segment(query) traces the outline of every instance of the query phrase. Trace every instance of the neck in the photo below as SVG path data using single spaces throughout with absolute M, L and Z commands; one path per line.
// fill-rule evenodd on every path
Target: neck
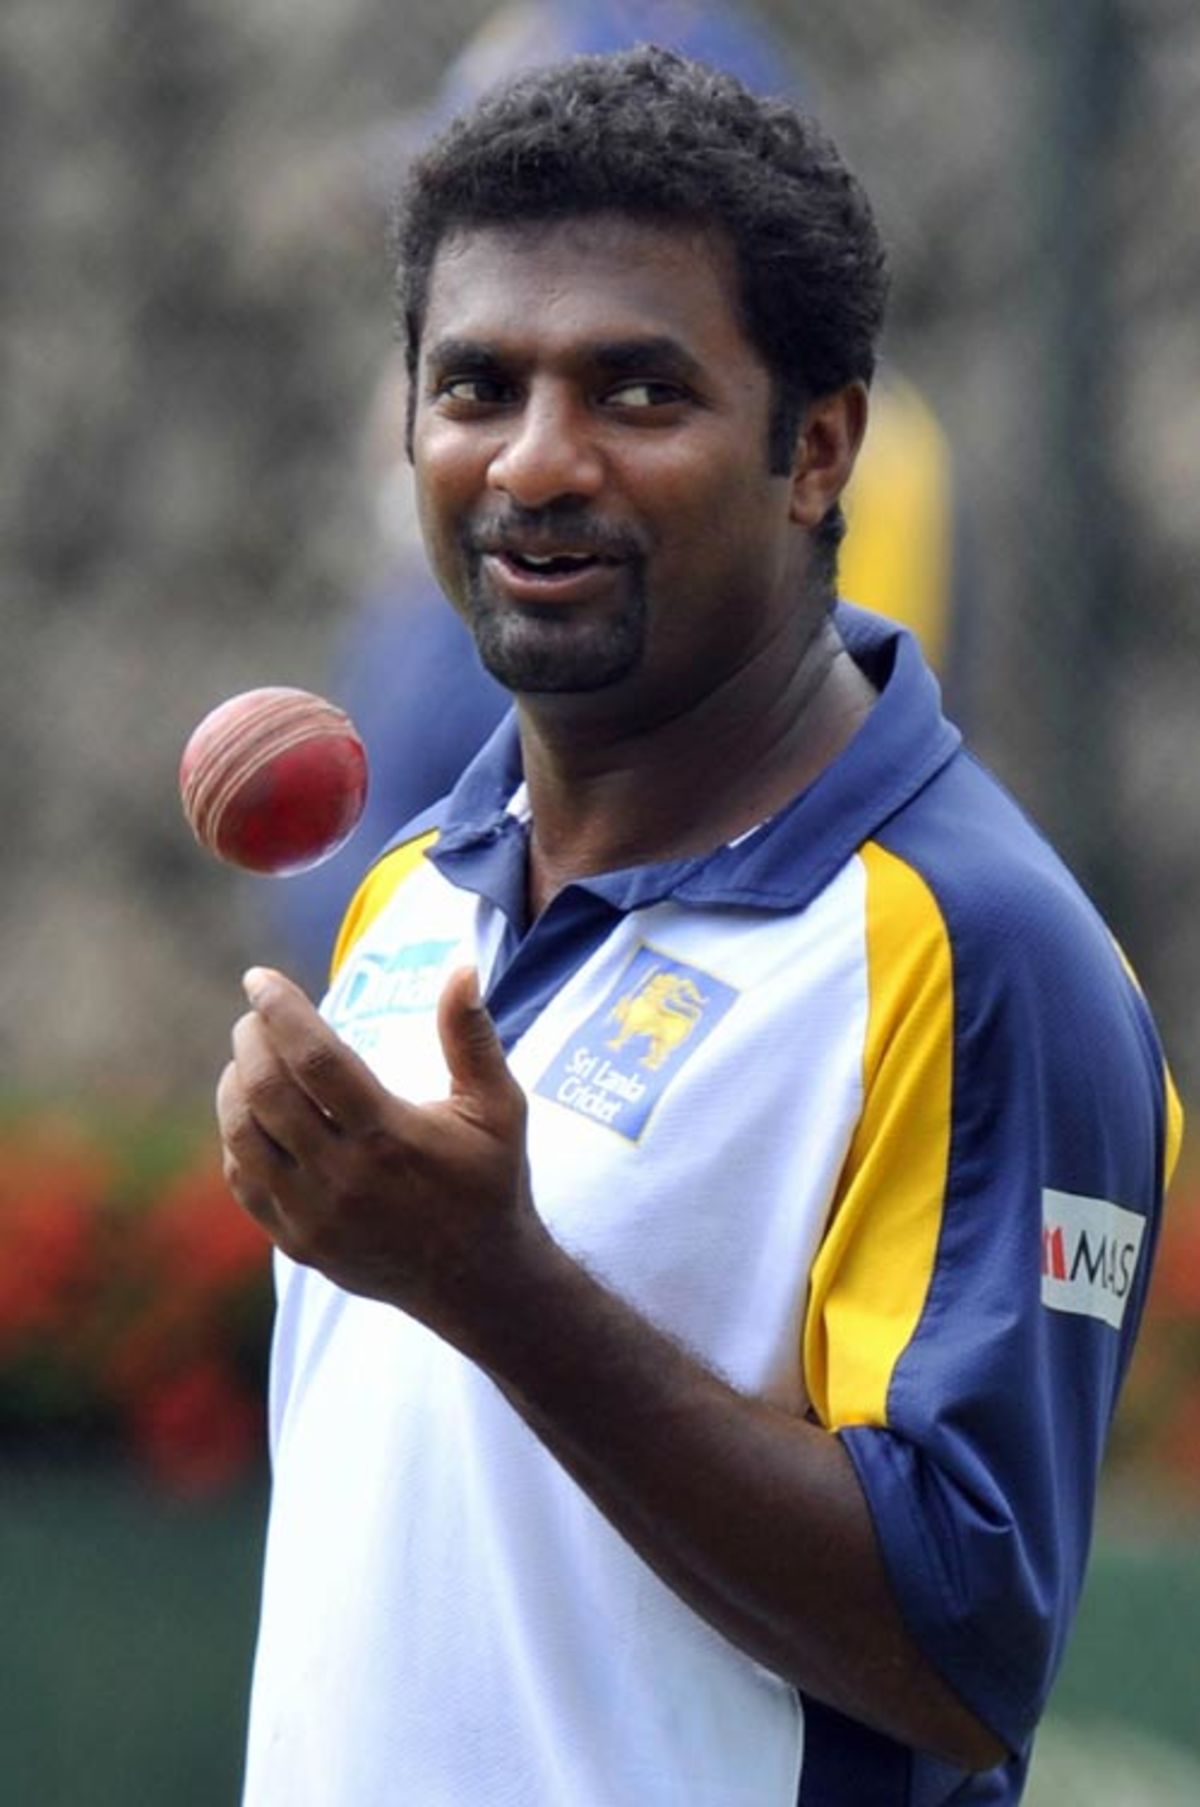
M 850 741 L 874 702 L 874 688 L 848 655 L 831 621 L 823 620 L 797 660 L 780 668 L 768 647 L 716 691 L 674 714 L 632 724 L 607 721 L 597 707 L 585 727 L 577 709 L 523 700 L 519 709 L 524 761 L 533 819 L 530 856 L 530 903 L 535 915 L 567 882 L 596 873 L 707 852 L 756 826 L 809 786 Z

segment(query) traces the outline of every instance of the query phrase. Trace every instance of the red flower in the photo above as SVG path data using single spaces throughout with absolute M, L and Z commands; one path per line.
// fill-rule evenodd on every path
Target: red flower
M 134 1450 L 153 1475 L 175 1492 L 191 1496 L 211 1495 L 225 1488 L 240 1477 L 263 1450 L 263 1410 L 259 1401 L 242 1386 L 230 1366 L 218 1356 L 204 1357 L 149 1386 L 130 1412 L 130 1430 Z
M 217 1490 L 248 1470 L 264 1450 L 262 1397 L 269 1316 L 269 1243 L 228 1194 L 214 1156 L 181 1167 L 179 1153 L 158 1128 L 110 1138 L 121 1157 L 104 1153 L 73 1124 L 47 1119 L 0 1132 L 0 1428 L 19 1437 L 67 1422 L 75 1434 L 123 1435 L 137 1457 L 174 1489 L 195 1493 Z
M 129 1222 L 126 1305 L 104 1366 L 104 1383 L 127 1424 L 134 1453 L 159 1480 L 178 1493 L 212 1493 L 230 1484 L 264 1453 L 263 1362 L 269 1318 L 269 1244 L 258 1226 L 232 1201 L 215 1158 L 208 1156 L 170 1179 L 145 1211 Z
M 1148 1306 L 1151 1318 L 1192 1318 L 1200 1329 L 1200 1188 L 1193 1184 L 1174 1188 L 1167 1202 Z
M 270 1245 L 262 1229 L 232 1198 L 215 1157 L 185 1171 L 171 1182 L 157 1200 L 143 1227 L 143 1255 L 155 1272 L 192 1295 L 221 1295 L 249 1280 L 258 1281 L 268 1272 Z
M 32 1340 L 48 1341 L 75 1328 L 95 1292 L 103 1262 L 103 1210 L 110 1173 L 108 1165 L 94 1150 L 81 1145 L 70 1130 L 50 1123 L 26 1130 L 0 1149 L 0 1359 Z

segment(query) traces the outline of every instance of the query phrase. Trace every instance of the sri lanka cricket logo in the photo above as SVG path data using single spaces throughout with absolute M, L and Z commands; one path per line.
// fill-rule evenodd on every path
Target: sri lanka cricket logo
M 679 971 L 661 970 L 655 972 L 638 987 L 622 996 L 609 1014 L 608 1022 L 619 1025 L 617 1034 L 605 1044 L 612 1050 L 619 1051 L 632 1039 L 643 1038 L 648 1045 L 638 1064 L 655 1072 L 694 1032 L 701 1020 L 706 999 L 692 979 L 680 975 Z
M 636 1141 L 661 1097 L 739 996 L 732 986 L 643 944 L 607 992 L 562 1048 L 536 1085 L 536 1093 Z

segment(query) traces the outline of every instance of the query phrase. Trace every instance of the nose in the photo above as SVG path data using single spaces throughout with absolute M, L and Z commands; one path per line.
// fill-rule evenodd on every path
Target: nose
M 529 509 L 567 498 L 593 499 L 604 482 L 603 461 L 595 441 L 594 425 L 583 402 L 557 387 L 545 386 L 532 387 L 520 410 L 511 416 L 504 440 L 491 459 L 487 474 L 489 486 Z

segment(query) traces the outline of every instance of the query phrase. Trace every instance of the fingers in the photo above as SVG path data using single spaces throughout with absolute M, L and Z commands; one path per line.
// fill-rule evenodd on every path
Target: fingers
M 223 1148 L 223 1166 L 225 1181 L 240 1204 L 272 1234 L 276 1234 L 280 1215 L 275 1192 L 293 1165 L 291 1158 L 262 1130 L 248 1107 L 236 1064 L 231 1060 L 221 1074 L 216 1093 L 216 1112 Z
M 232 1033 L 232 1059 L 218 1082 L 216 1106 L 224 1150 L 225 1179 L 239 1201 L 281 1243 L 293 1212 L 311 1210 L 314 1187 L 334 1157 L 343 1133 L 341 1122 L 353 1121 L 364 1097 L 377 1095 L 379 1087 L 350 1050 L 321 1019 L 304 994 L 281 974 L 253 968 L 245 981 L 247 994 L 257 1006 L 237 1020 Z
M 268 1133 L 301 1159 L 335 1129 L 351 1134 L 369 1129 L 377 1120 L 384 1091 L 368 1067 L 322 1018 L 301 989 L 272 968 L 250 968 L 242 983 L 253 1012 L 235 1028 L 235 1058 L 248 1061 L 245 1074 L 251 1084 L 255 1115 Z
M 243 981 L 252 1007 L 233 1027 L 233 1057 L 218 1086 L 217 1105 L 229 1187 L 287 1257 L 319 1270 L 344 1289 L 397 1304 L 430 1323 L 445 1321 L 451 1295 L 461 1300 L 465 1277 L 506 1230 L 532 1212 L 524 1139 L 524 1095 L 508 1070 L 501 1045 L 469 968 L 452 975 L 439 1002 L 439 1025 L 451 1077 L 451 1097 L 426 1105 L 410 1105 L 385 1088 L 283 974 L 253 968 Z
M 444 986 L 438 1005 L 439 1034 L 455 1089 L 471 1091 L 486 1087 L 494 1078 L 497 1060 L 503 1061 L 491 1019 L 482 1003 L 477 974 L 473 968 L 463 967 L 454 971 Z
M 438 1030 L 450 1075 L 452 1096 L 475 1119 L 502 1134 L 508 1134 L 523 1121 L 525 1106 L 523 1093 L 511 1073 L 492 1020 L 481 999 L 477 974 L 472 967 L 458 968 L 447 981 L 438 1004 Z
M 341 1134 L 337 1126 L 294 1077 L 287 1064 L 280 1058 L 263 1022 L 255 1013 L 246 1013 L 235 1023 L 231 1039 L 234 1065 L 248 1113 L 261 1133 L 293 1163 L 308 1165 L 319 1162 L 330 1138 Z

